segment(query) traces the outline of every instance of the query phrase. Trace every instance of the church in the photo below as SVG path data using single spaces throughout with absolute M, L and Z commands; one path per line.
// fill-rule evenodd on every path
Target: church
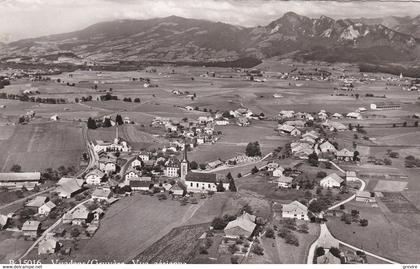
M 118 129 L 118 125 L 116 128 L 116 136 L 113 143 L 111 142 L 104 141 L 100 140 L 97 140 L 93 142 L 92 143 L 94 151 L 98 153 L 99 152 L 101 151 L 108 152 L 118 151 L 123 152 L 130 152 L 131 148 L 126 141 L 123 141 L 119 136 Z

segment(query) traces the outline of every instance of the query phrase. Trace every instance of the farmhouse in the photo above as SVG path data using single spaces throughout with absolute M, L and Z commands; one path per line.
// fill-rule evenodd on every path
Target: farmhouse
M 358 179 L 356 175 L 356 172 L 354 171 L 346 171 L 346 181 L 350 182 L 351 181 L 356 181 Z
M 48 198 L 44 196 L 38 196 L 33 199 L 29 201 L 24 205 L 27 207 L 32 207 L 37 209 L 42 206 L 42 205 L 48 201 Z
M 342 119 L 343 117 L 343 115 L 339 113 L 334 113 L 332 116 L 332 118 L 337 119 Z
M 241 236 L 248 238 L 252 235 L 254 231 L 256 226 L 255 221 L 256 217 L 245 212 L 240 216 L 236 219 L 228 223 L 224 230 L 226 237 L 231 238 L 237 239 Z
M 279 118 L 283 119 L 286 118 L 290 118 L 294 117 L 295 112 L 294 111 L 290 111 L 282 110 L 284 111 L 280 111 L 279 114 Z
M 278 177 L 282 176 L 285 169 L 282 167 L 280 166 L 274 169 L 272 174 L 273 174 L 274 177 Z
M 223 162 L 219 160 L 215 160 L 215 161 L 210 162 L 207 164 L 207 168 L 212 169 L 216 168 L 222 165 L 223 163 Z
M 217 191 L 217 184 L 221 181 L 222 181 L 223 187 L 228 190 L 229 184 L 229 183 L 223 175 L 221 175 L 213 173 L 208 173 L 188 172 L 185 178 L 185 183 L 187 186 L 187 191 L 190 192 L 198 192 Z
M 358 112 L 351 112 L 346 115 L 347 118 L 361 120 L 362 118 L 361 114 Z
M 268 163 L 266 167 L 267 167 L 267 171 L 273 171 L 280 166 L 279 165 L 279 164 L 275 162 L 272 162 Z
M 101 140 L 97 140 L 93 142 L 92 141 L 94 151 L 96 152 L 103 151 L 107 152 L 112 151 L 118 151 L 125 152 L 129 152 L 131 149 L 128 145 L 126 141 L 123 141 L 119 139 L 115 141 L 114 142 L 114 143 Z
M 83 205 L 81 205 L 72 212 L 71 217 L 71 223 L 74 225 L 82 225 L 86 223 L 91 221 L 93 218 L 93 214 Z
M 41 224 L 39 221 L 35 221 L 29 220 L 25 222 L 22 227 L 22 231 L 24 235 L 24 236 L 31 237 L 37 237 L 40 230 Z
M 237 120 L 237 125 L 244 127 L 242 126 L 248 126 L 250 123 L 248 119 L 249 118 L 243 117 L 238 117 Z
M 127 171 L 125 175 L 125 180 L 127 181 L 132 180 L 138 178 L 142 175 L 142 172 L 135 169 L 131 169 L 127 170 Z
M 53 254 L 59 249 L 59 243 L 53 238 L 47 238 L 40 241 L 38 247 L 38 255 Z
M 57 184 L 58 186 L 55 190 L 61 198 L 70 198 L 79 193 L 83 190 L 83 185 L 84 183 L 82 179 L 74 178 L 61 178 L 58 182 Z
M 87 174 L 86 174 L 85 178 L 86 184 L 91 185 L 99 185 L 104 177 L 105 177 L 105 173 L 100 170 L 96 168 L 92 170 Z
M 50 212 L 56 208 L 56 206 L 53 202 L 49 201 L 48 202 L 44 204 L 40 207 L 38 209 L 38 214 L 43 215 L 49 215 Z
M 95 200 L 107 200 L 112 197 L 112 193 L 110 189 L 108 188 L 97 188 L 99 189 L 95 189 L 92 194 L 92 199 Z
M 108 156 L 100 157 L 98 162 L 99 166 L 99 169 L 109 174 L 116 171 L 116 165 L 117 159 L 116 157 L 107 155 Z
M 138 155 L 138 159 L 139 157 L 143 162 L 148 161 L 150 160 L 150 156 L 149 153 L 141 153 Z
M 341 260 L 333 255 L 332 255 L 330 251 L 329 251 L 323 255 L 316 258 L 317 262 L 317 264 L 341 264 Z
M 217 120 L 216 119 L 215 124 L 219 126 L 224 126 L 229 125 L 229 121 L 227 120 Z
M 135 168 L 136 167 L 141 167 L 142 165 L 143 160 L 139 157 L 136 157 L 131 163 L 131 167 Z
M 336 156 L 337 160 L 344 161 L 352 161 L 354 156 L 354 152 L 350 151 L 345 148 L 336 152 Z
M 372 196 L 370 192 L 366 191 L 357 191 L 355 200 L 359 202 L 370 203 L 374 203 L 375 201 L 375 197 Z
M 293 178 L 291 177 L 289 177 L 282 175 L 280 177 L 275 179 L 276 180 L 272 181 L 277 183 L 279 188 L 290 188 L 293 181 Z
M 279 124 L 277 129 L 280 133 L 287 134 L 288 134 L 292 136 L 297 136 L 301 134 L 301 133 L 298 129 L 293 126 L 285 124 Z
M 321 152 L 325 153 L 329 152 L 331 153 L 335 153 L 337 151 L 334 145 L 329 142 L 330 141 L 325 141 L 325 142 L 319 145 L 319 147 L 321 151 Z
M 344 181 L 342 178 L 335 173 L 333 173 L 323 178 L 320 182 L 320 186 L 324 188 L 330 188 L 337 187 L 337 188 L 341 187 L 341 186 Z
M 41 173 L 37 172 L 23 172 L 19 173 L 0 173 L 0 187 L 4 187 L 10 189 L 20 189 L 24 187 L 29 190 L 31 190 L 40 183 Z
M 154 184 L 149 181 L 131 180 L 129 181 L 129 185 L 133 191 L 146 191 L 150 190 L 151 185 L 153 185 Z
M 306 206 L 301 203 L 297 201 L 294 201 L 288 204 L 283 204 L 282 213 L 282 217 L 285 218 L 291 218 L 303 220 L 309 220 L 308 213 L 308 209 Z
M 401 109 L 401 105 L 391 102 L 380 102 L 382 103 L 373 104 L 375 103 L 370 104 L 371 111 L 372 110 L 397 110 Z

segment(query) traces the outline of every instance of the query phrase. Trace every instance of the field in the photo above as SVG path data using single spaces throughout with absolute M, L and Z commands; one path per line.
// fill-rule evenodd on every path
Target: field
M 373 208 L 368 205 L 360 205 L 355 202 L 351 202 L 346 208 L 359 210 L 362 218 L 368 219 L 369 223 L 367 227 L 362 227 L 355 223 L 348 225 L 343 222 L 338 218 L 329 218 L 327 222 L 328 227 L 332 234 L 339 239 L 345 242 L 379 255 L 404 263 L 416 263 L 418 260 L 418 249 L 420 246 L 420 230 L 417 224 L 420 219 L 420 215 L 411 213 L 410 214 L 400 213 L 395 214 L 388 212 L 389 210 L 381 208 L 381 204 L 378 208 Z
M 10 232 L 4 232 L 0 233 L 0 263 L 3 264 L 9 263 L 10 260 L 15 260 L 19 258 L 33 242 L 31 241 L 27 241 L 22 238 L 21 238 L 20 234 L 18 234 Z
M 3 172 L 9 171 L 11 167 L 15 164 L 21 165 L 23 171 L 41 171 L 47 168 L 57 168 L 62 165 L 67 166 L 74 166 L 78 168 L 80 161 L 81 155 L 85 148 L 85 146 L 82 135 L 82 128 L 76 124 L 58 123 L 36 123 L 32 124 L 16 126 L 13 134 L 9 139 L 1 141 L 0 148 L 3 154 L 0 157 L 0 167 Z

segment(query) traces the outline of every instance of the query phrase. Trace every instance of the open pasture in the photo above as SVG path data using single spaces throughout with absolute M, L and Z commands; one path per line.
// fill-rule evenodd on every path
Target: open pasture
M 85 144 L 83 140 L 81 127 L 75 124 L 57 123 L 40 123 L 36 124 L 21 125 L 17 126 L 12 136 L 8 139 L 3 141 L 0 145 L 1 150 L 4 154 L 0 155 L 0 165 L 3 172 L 9 171 L 11 167 L 15 164 L 21 165 L 23 171 L 41 171 L 47 168 L 57 168 L 62 165 L 67 166 L 73 166 L 78 167 L 81 155 L 85 148 Z
M 404 190 L 408 183 L 409 182 L 403 181 L 399 181 L 383 180 L 379 180 L 374 189 L 374 191 L 385 192 L 400 192 Z
M 412 213 L 419 214 L 420 210 L 415 207 L 405 196 L 398 192 L 383 192 L 383 197 L 380 198 L 381 202 L 383 202 L 388 209 L 393 213 L 399 214 Z

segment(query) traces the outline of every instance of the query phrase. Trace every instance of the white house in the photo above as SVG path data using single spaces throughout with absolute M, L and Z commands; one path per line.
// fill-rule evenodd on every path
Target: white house
M 277 168 L 273 170 L 273 175 L 274 177 L 278 177 L 282 176 L 285 169 L 282 167 L 277 167 Z
M 299 130 L 295 127 L 290 125 L 284 124 L 279 124 L 277 129 L 280 133 L 292 135 L 290 136 L 297 136 L 301 134 L 300 130 Z
M 178 177 L 178 172 L 180 168 L 179 166 L 175 165 L 170 165 L 166 166 L 164 171 L 164 175 L 168 177 Z
M 99 185 L 104 177 L 105 177 L 105 173 L 100 170 L 96 168 L 92 170 L 87 174 L 86 174 L 85 178 L 86 184 L 91 185 Z
M 145 161 L 149 161 L 150 159 L 150 157 L 148 153 L 142 153 L 137 156 L 144 162 Z
M 277 183 L 279 188 L 290 188 L 292 184 L 293 180 L 293 178 L 291 177 L 289 177 L 282 175 L 281 176 L 273 181 L 276 183 Z
M 343 179 L 335 173 L 333 173 L 323 178 L 320 182 L 320 186 L 324 188 L 332 188 L 336 187 L 339 188 L 342 184 L 344 181 L 344 179 Z
M 135 158 L 131 163 L 131 167 L 141 167 L 142 165 L 142 159 L 139 157 Z
M 304 205 L 301 203 L 297 201 L 290 202 L 292 203 L 282 205 L 282 217 L 285 218 L 291 218 L 303 220 L 309 220 L 308 213 L 308 208 Z
M 337 151 L 334 145 L 329 142 L 330 141 L 325 141 L 325 142 L 319 145 L 319 149 L 320 147 L 321 152 L 325 153 L 329 152 L 334 153 Z
M 44 215 L 48 215 L 52 210 L 56 208 L 56 206 L 53 202 L 49 201 L 48 202 L 44 204 L 40 207 L 38 209 L 38 214 Z

